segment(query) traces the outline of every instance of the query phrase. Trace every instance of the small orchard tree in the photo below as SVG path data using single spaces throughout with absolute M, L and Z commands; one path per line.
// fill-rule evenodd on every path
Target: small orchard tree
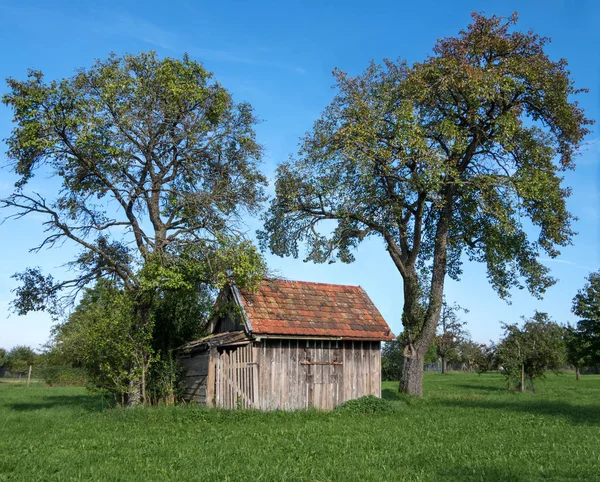
M 497 346 L 491 341 L 489 345 L 483 344 L 478 345 L 472 355 L 471 366 L 479 374 L 480 374 L 498 369 L 498 353 Z
M 459 317 L 459 312 L 462 311 L 466 313 L 468 310 L 462 308 L 457 304 L 450 305 L 444 300 L 438 326 L 438 331 L 434 339 L 437 354 L 441 360 L 442 370 L 443 375 L 447 372 L 447 365 L 448 361 L 459 361 L 459 353 L 458 349 L 461 343 L 465 341 L 469 336 L 465 329 L 466 322 L 461 321 Z
M 472 370 L 474 366 L 474 362 L 480 350 L 480 344 L 477 343 L 468 338 L 463 338 L 457 346 L 456 350 L 457 350 L 459 360 L 463 367 L 463 369 Z
M 8 351 L 6 355 L 6 367 L 15 372 L 23 372 L 28 370 L 30 366 L 35 365 L 39 356 L 31 347 L 24 345 L 17 345 Z
M 400 391 L 421 396 L 424 359 L 434 337 L 442 306 L 446 275 L 458 280 L 463 259 L 485 263 L 490 283 L 502 298 L 508 297 L 512 288 L 526 288 L 539 298 L 554 281 L 538 255 L 558 256 L 558 248 L 571 243 L 571 216 L 564 203 L 570 192 L 562 183 L 562 171 L 574 168 L 574 156 L 591 124 L 572 97 L 583 90 L 575 88 L 565 60 L 552 61 L 544 51 L 548 40 L 535 34 L 515 31 L 516 14 L 507 19 L 473 14 L 473 23 L 455 37 L 438 40 L 431 56 L 410 66 L 403 61 L 372 64 L 356 78 L 336 69 L 337 95 L 303 140 L 297 157 L 277 167 L 276 195 L 265 218 L 264 230 L 260 235 L 262 246 L 281 256 L 298 256 L 301 244 L 306 246 L 306 259 L 316 262 L 353 262 L 355 248 L 367 238 L 378 237 L 402 278 L 404 365 Z M 525 221 L 531 222 L 538 232 L 528 228 Z
M 578 338 L 581 345 L 590 364 L 600 364 L 600 272 L 590 274 L 584 287 L 578 291 L 573 300 L 572 312 L 579 318 L 577 325 Z
M 567 359 L 570 365 L 571 365 L 575 368 L 576 380 L 580 380 L 581 369 L 590 363 L 590 345 L 583 332 L 578 330 L 575 326 L 567 325 L 565 328 L 565 340 L 567 351 Z
M 543 377 L 547 370 L 558 372 L 565 364 L 567 360 L 567 352 L 564 337 L 564 328 L 552 321 L 546 313 L 536 312 L 532 318 L 525 320 L 523 326 L 503 324 L 505 334 L 498 346 L 498 363 L 502 368 L 509 387 L 516 385 L 521 391 L 525 391 L 526 385 L 526 379 L 529 380 L 531 390 L 535 391 L 534 379 Z
M 13 194 L 0 201 L 11 217 L 37 216 L 43 218 L 47 235 L 32 251 L 72 244 L 81 251 L 70 265 L 73 276 L 60 281 L 31 267 L 15 276 L 20 283 L 13 306 L 18 313 L 55 308 L 57 301 L 71 301 L 78 292 L 100 280 L 111 280 L 128 300 L 119 300 L 130 313 L 114 333 L 124 329 L 130 334 L 114 343 L 129 343 L 127 375 L 119 373 L 116 378 L 129 381 L 124 398 L 130 406 L 145 401 L 145 382 L 156 345 L 154 338 L 157 304 L 175 292 L 197 293 L 220 286 L 227 280 L 226 272 L 241 285 L 250 284 L 264 274 L 264 263 L 252 245 L 243 239 L 242 214 L 256 212 L 264 199 L 265 178 L 257 169 L 263 152 L 254 135 L 256 120 L 250 105 L 236 102 L 203 66 L 186 56 L 181 60 L 166 58 L 160 60 L 154 52 L 137 55 L 111 56 L 68 78 L 47 82 L 40 71 L 30 71 L 27 80 L 8 79 L 8 90 L 2 101 L 13 110 L 15 127 L 7 141 L 8 157 L 18 178 Z M 31 180 L 39 170 L 56 181 L 56 192 L 47 198 L 30 188 Z

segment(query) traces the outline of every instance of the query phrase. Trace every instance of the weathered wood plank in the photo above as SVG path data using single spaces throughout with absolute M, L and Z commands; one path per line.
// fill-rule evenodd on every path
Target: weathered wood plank
M 258 364 L 256 352 L 256 348 L 254 345 L 250 345 L 249 349 L 251 366 L 250 377 L 250 388 L 252 391 L 252 408 L 259 408 L 258 405 Z
M 369 342 L 361 341 L 360 343 L 361 347 L 361 351 L 359 363 L 360 363 L 361 383 L 361 392 L 360 396 L 364 396 L 369 394 L 369 379 L 368 348 Z
M 218 407 L 222 405 L 222 366 L 220 355 L 217 354 L 216 359 L 215 357 L 216 365 L 216 406 Z
M 277 368 L 279 372 L 277 377 L 279 397 L 279 408 L 285 410 L 287 409 L 288 390 L 286 384 L 286 371 L 288 367 L 288 353 L 286 349 L 286 345 L 289 346 L 288 340 L 280 340 L 278 351 L 279 351 L 279 358 L 278 356 L 279 363 Z
M 374 396 L 381 397 L 379 386 L 381 377 L 381 366 L 378 358 L 378 354 L 380 350 L 379 346 L 379 342 L 372 342 L 372 348 L 371 353 L 372 353 L 370 366 L 371 370 L 371 379 L 372 393 Z
M 340 372 L 343 366 L 343 362 L 340 362 L 340 353 L 339 342 L 335 341 L 332 347 L 332 360 L 334 364 L 331 371 L 333 380 L 332 397 L 332 407 L 334 408 L 338 405 L 340 386 Z
M 308 366 L 304 365 L 299 365 L 298 386 L 299 391 L 298 396 L 298 404 L 300 408 L 308 408 L 308 395 L 307 374 Z M 307 354 L 307 347 L 308 341 L 301 340 L 299 343 L 299 361 L 308 361 Z
M 313 407 L 314 405 L 314 367 L 310 365 L 306 365 L 306 374 L 307 396 L 307 407 Z M 315 342 L 307 341 L 307 348 L 306 352 L 308 361 L 313 361 L 315 354 Z
M 331 373 L 332 365 L 330 365 L 331 361 L 331 342 L 329 339 L 327 342 L 323 342 L 323 349 L 324 351 L 323 362 L 328 364 L 326 365 L 322 365 L 323 375 L 323 387 L 324 389 L 322 393 L 322 408 L 328 410 L 332 409 L 332 384 Z
M 288 384 L 287 388 L 289 393 L 289 405 L 290 409 L 300 409 L 298 399 L 298 371 L 300 367 L 298 357 L 298 340 L 291 340 L 289 347 L 289 361 Z
M 215 386 L 215 358 L 218 354 L 216 348 L 212 348 L 209 353 L 209 362 L 207 378 L 207 391 L 206 395 L 207 399 L 207 406 L 214 406 Z

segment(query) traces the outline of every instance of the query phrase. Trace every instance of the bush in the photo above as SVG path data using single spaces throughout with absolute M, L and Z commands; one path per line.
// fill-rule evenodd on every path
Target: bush
M 391 413 L 397 410 L 397 405 L 372 395 L 368 395 L 355 399 L 349 400 L 336 407 L 336 410 L 341 411 L 358 414 L 370 414 Z
M 86 383 L 85 372 L 83 368 L 77 368 L 69 366 L 46 366 L 39 369 L 38 374 L 48 386 L 84 386 Z

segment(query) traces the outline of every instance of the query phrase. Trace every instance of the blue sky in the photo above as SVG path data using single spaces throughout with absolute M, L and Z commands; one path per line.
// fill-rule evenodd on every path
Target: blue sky
M 242 2 L 124 2 L 10 2 L 0 0 L 0 77 L 24 78 L 29 67 L 42 70 L 49 79 L 70 76 L 77 68 L 90 66 L 94 59 L 106 57 L 110 51 L 119 53 L 155 50 L 165 56 L 181 57 L 185 52 L 205 65 L 238 101 L 249 101 L 263 121 L 258 127 L 259 139 L 266 149 L 263 170 L 271 178 L 276 165 L 296 152 L 299 137 L 308 131 L 333 96 L 331 71 L 335 66 L 354 75 L 362 71 L 370 60 L 405 58 L 410 62 L 422 60 L 431 50 L 437 38 L 453 35 L 469 23 L 471 10 L 506 16 L 516 10 L 520 14 L 518 28 L 553 38 L 547 50 L 553 58 L 567 57 L 576 86 L 592 89 L 579 99 L 590 118 L 598 119 L 600 77 L 600 6 L 593 1 L 377 2 L 338 1 L 334 2 Z M 566 248 L 558 259 L 547 262 L 558 282 L 540 302 L 524 292 L 515 292 L 510 305 L 499 299 L 487 284 L 484 267 L 467 263 L 461 281 L 447 283 L 447 298 L 471 310 L 465 317 L 473 339 L 483 342 L 500 336 L 500 320 L 513 322 L 536 309 L 549 312 L 559 322 L 571 321 L 570 301 L 590 271 L 600 269 L 600 197 L 599 138 L 596 125 L 579 160 L 577 171 L 566 174 L 566 183 L 574 188 L 568 206 L 579 218 L 574 246 Z M 33 254 L 27 251 L 43 238 L 41 219 L 32 218 L 0 224 L 0 348 L 26 343 L 35 347 L 47 341 L 52 322 L 43 312 L 21 317 L 9 313 L 8 307 L 15 284 L 9 275 L 28 266 L 39 266 L 60 278 L 64 272 L 61 266 L 78 250 L 66 244 L 61 249 Z M 317 265 L 266 255 L 270 267 L 288 279 L 361 285 L 372 298 L 396 334 L 401 330 L 402 281 L 380 242 L 372 240 L 359 247 L 354 264 Z M 0 140 L 11 133 L 10 110 L 0 105 Z M 14 178 L 6 170 L 0 171 L 0 197 L 9 194 Z M 54 183 L 39 177 L 32 185 L 41 192 L 50 192 Z M 6 164 L 4 144 L 0 142 L 0 165 Z M 249 234 L 259 225 L 257 220 L 248 220 Z M 5 82 L 0 83 L 0 93 L 6 92 Z

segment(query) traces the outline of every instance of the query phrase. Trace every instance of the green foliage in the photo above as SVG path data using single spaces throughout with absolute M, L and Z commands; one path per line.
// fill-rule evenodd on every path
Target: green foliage
M 207 480 L 327 481 L 348 480 L 375 481 L 441 481 L 450 482 L 568 480 L 597 481 L 598 432 L 600 425 L 600 375 L 590 375 L 577 382 L 570 376 L 549 376 L 538 383 L 537 393 L 517 397 L 503 389 L 503 377 L 495 373 L 481 375 L 456 373 L 445 376 L 429 372 L 424 376 L 425 396 L 421 399 L 408 398 L 405 404 L 397 391 L 397 382 L 383 382 L 383 394 L 390 404 L 401 406 L 396 412 L 359 415 L 345 411 L 268 412 L 206 409 L 185 406 L 106 410 L 106 401 L 79 388 L 63 387 L 48 388 L 0 383 L 0 480 L 20 481 L 45 480 L 85 480 L 156 481 Z
M 89 387 L 111 396 L 118 402 L 126 401 L 127 395 L 131 392 L 130 381 L 141 376 L 135 371 L 142 369 L 138 360 L 143 359 L 146 354 L 151 352 L 151 326 L 146 326 L 146 331 L 141 331 L 135 319 L 133 303 L 128 295 L 110 282 L 100 281 L 94 289 L 87 289 L 77 307 L 68 320 L 55 328 L 55 341 L 67 358 L 80 365 L 85 369 Z
M 148 400 L 150 404 L 157 405 L 163 403 L 169 405 L 173 404 L 180 399 L 182 389 L 181 382 L 182 371 L 179 363 L 170 350 L 158 351 L 152 362 L 149 372 L 147 392 Z
M 546 371 L 553 371 L 558 372 L 567 362 L 567 351 L 564 339 L 564 328 L 552 321 L 546 313 L 536 312 L 533 317 L 525 321 L 521 329 L 516 325 L 504 325 L 505 332 L 504 337 L 498 345 L 498 362 L 509 385 L 516 385 L 524 389 L 522 376 L 527 377 L 530 383 L 530 388 L 534 391 L 534 379 L 544 376 Z
M 42 379 L 47 386 L 86 386 L 86 372 L 83 368 L 70 366 L 70 365 L 63 366 L 55 365 L 44 365 L 37 370 L 36 371 L 36 377 Z
M 425 363 L 438 363 L 439 359 L 439 358 L 436 345 L 432 343 L 429 347 L 425 355 L 424 360 Z
M 469 363 L 470 367 L 474 368 L 477 373 L 480 374 L 499 369 L 498 368 L 498 355 L 497 346 L 493 343 L 489 345 L 482 344 L 480 345 L 476 345 L 474 350 L 470 351 Z
M 27 372 L 30 366 L 36 366 L 39 355 L 30 347 L 23 345 L 17 345 L 8 351 L 3 358 L 2 366 L 14 372 Z
M 389 381 L 399 381 L 402 375 L 403 365 L 404 360 L 403 353 L 403 347 L 401 343 L 398 339 L 394 339 L 394 340 L 383 343 L 381 357 L 381 372 L 382 380 Z
M 572 311 L 579 319 L 576 332 L 571 332 L 572 335 L 576 335 L 576 346 L 575 350 L 571 352 L 575 359 L 585 357 L 590 364 L 600 364 L 600 272 L 589 274 L 586 284 L 583 289 L 579 290 L 573 301 Z
M 368 395 L 355 399 L 349 400 L 336 407 L 336 410 L 361 415 L 369 415 L 391 413 L 397 411 L 397 405 L 393 404 L 388 401 L 372 395 Z
M 593 365 L 589 341 L 582 331 L 580 331 L 575 327 L 568 325 L 565 328 L 565 332 L 564 336 L 567 352 L 567 362 L 578 370 L 579 370 L 587 365 Z

